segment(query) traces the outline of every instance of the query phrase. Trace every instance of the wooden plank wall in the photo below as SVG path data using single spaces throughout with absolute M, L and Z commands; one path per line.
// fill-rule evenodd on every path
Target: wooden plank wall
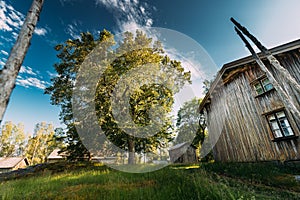
M 244 70 L 232 80 L 222 86 L 212 94 L 211 104 L 207 108 L 208 126 L 209 134 L 217 136 L 222 132 L 213 150 L 216 161 L 235 161 L 239 162 L 252 161 L 281 160 L 282 161 L 300 159 L 300 138 L 286 141 L 272 142 L 273 136 L 264 113 L 280 108 L 284 107 L 275 90 L 269 92 L 264 95 L 257 97 L 250 83 L 259 77 L 263 74 L 255 62 L 246 66 L 248 70 Z M 277 56 L 282 65 L 287 69 L 296 80 L 300 83 L 300 54 L 298 50 L 297 50 Z M 295 118 L 288 110 L 286 110 L 288 117 L 296 135 L 299 135 L 300 125 L 300 120 Z M 273 74 L 276 80 L 285 88 L 289 87 L 283 77 L 276 73 L 266 61 L 263 61 Z M 300 109 L 300 94 L 293 90 L 293 99 L 299 103 L 297 105 Z

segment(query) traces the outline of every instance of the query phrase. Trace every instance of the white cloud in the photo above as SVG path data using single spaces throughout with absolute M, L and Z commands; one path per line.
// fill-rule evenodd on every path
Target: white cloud
M 57 73 L 53 73 L 49 71 L 47 71 L 47 73 L 51 79 L 52 78 L 57 77 L 59 75 Z
M 142 5 L 140 8 L 140 9 L 143 15 L 144 13 L 145 15 L 145 9 Z
M 0 38 L 3 40 L 5 40 L 3 41 L 9 43 L 13 41 L 11 38 L 5 38 L 4 36 L 0 35 Z
M 17 40 L 18 36 L 19 35 L 15 32 L 12 32 L 12 35 L 15 40 Z
M 47 34 L 47 30 L 44 28 L 40 28 L 36 27 L 34 31 L 34 33 L 41 36 L 45 36 Z
M 0 65 L 2 68 L 5 64 L 1 59 L 0 61 Z
M 20 76 L 18 76 L 16 83 L 17 85 L 25 87 L 25 88 L 34 87 L 41 89 L 44 89 L 50 84 L 47 82 L 34 77 L 24 78 L 23 78 Z
M 153 21 L 152 19 L 151 19 L 147 19 L 146 24 L 146 26 L 150 27 L 151 25 L 152 27 Z
M 7 60 L 5 57 L 0 57 L 0 69 L 3 68 Z M 1 50 L 1 52 L 3 54 L 3 52 L 5 52 L 5 51 Z M 3 52 L 2 51 L 3 51 Z M 6 52 L 7 53 L 7 52 Z
M 79 39 L 80 37 L 80 33 L 82 32 L 80 28 L 79 29 L 79 24 L 80 26 L 81 22 L 73 21 L 73 24 L 69 24 L 66 29 L 66 31 L 65 29 L 66 33 L 70 34 L 71 37 L 75 39 Z
M 77 2 L 74 2 L 77 0 L 60 0 L 61 5 L 63 6 L 66 4 L 64 3 L 69 3 L 73 4 Z
M 28 88 L 32 87 L 40 89 L 44 89 L 48 86 L 51 84 L 41 79 L 44 77 L 40 76 L 38 71 L 34 71 L 31 67 L 26 66 L 22 66 L 17 77 L 16 84 L 23 87 Z
M 137 0 L 96 0 L 96 4 L 99 4 L 103 5 L 114 14 L 116 22 L 117 22 L 118 28 L 120 32 L 129 31 L 135 32 L 135 29 L 139 29 L 143 27 L 144 26 L 150 27 L 153 23 L 153 19 L 151 18 L 150 13 L 152 8 L 149 7 L 147 3 L 142 3 Z
M 17 11 L 11 6 L 7 4 L 6 3 L 6 2 L 1 0 L 0 3 L 0 30 L 7 31 L 11 32 L 11 31 L 20 29 L 22 25 L 25 18 L 25 16 L 21 13 Z
M 128 21 L 130 22 L 124 22 L 120 25 L 119 29 L 120 28 L 121 31 L 122 29 L 121 33 L 122 32 L 126 31 L 135 32 L 135 30 L 140 29 L 138 30 L 143 30 L 143 26 L 133 21 Z
M 24 15 L 20 12 L 14 9 L 13 7 L 2 0 L 0 0 L 0 31 L 10 32 L 12 33 L 12 37 L 16 40 L 18 36 L 18 32 L 19 32 L 22 26 L 25 19 L 25 15 Z M 45 28 L 40 28 L 36 27 L 34 31 L 34 33 L 38 35 L 43 36 L 48 32 Z M 12 39 L 8 39 L 1 36 L 1 37 L 5 42 L 9 43 L 13 41 Z
M 38 74 L 36 73 L 35 73 L 31 67 L 25 66 L 21 66 L 19 73 L 24 74 L 34 75 L 34 76 Z
M 3 55 L 8 56 L 9 54 L 9 53 L 3 50 L 0 51 Z
M 194 56 L 192 51 L 187 54 L 180 53 L 179 51 L 173 48 L 171 48 L 165 47 L 164 49 L 166 54 L 171 58 L 171 59 L 180 61 L 182 66 L 184 67 L 185 71 L 190 71 L 191 73 L 191 79 L 193 82 L 199 80 L 199 79 L 203 82 L 207 77 L 207 76 L 202 68 L 203 64 L 202 66 L 201 60 L 195 58 L 195 54 Z

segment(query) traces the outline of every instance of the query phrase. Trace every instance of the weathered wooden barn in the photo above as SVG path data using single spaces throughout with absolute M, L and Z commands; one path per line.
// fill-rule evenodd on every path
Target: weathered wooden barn
M 200 112 L 206 113 L 207 125 L 209 134 L 221 133 L 216 143 L 213 148 L 213 154 L 216 161 L 231 161 L 244 162 L 277 160 L 284 161 L 300 159 L 300 142 L 299 138 L 300 130 L 300 119 L 289 109 L 285 105 L 275 89 L 268 79 L 266 75 L 260 68 L 252 57 L 250 56 L 229 63 L 224 65 L 217 75 L 208 92 L 200 105 Z M 295 80 L 300 84 L 300 39 L 271 49 L 270 51 Z M 287 83 L 286 78 L 276 71 L 263 55 L 259 54 L 259 56 L 280 86 L 285 90 L 289 90 L 289 97 L 292 98 L 298 111 L 300 110 L 300 94 L 292 86 Z

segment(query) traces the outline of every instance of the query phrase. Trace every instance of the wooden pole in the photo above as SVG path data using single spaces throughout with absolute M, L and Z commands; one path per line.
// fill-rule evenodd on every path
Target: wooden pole
M 251 53 L 253 57 L 256 61 L 260 67 L 262 71 L 266 73 L 266 75 L 278 93 L 279 96 L 283 103 L 284 103 L 285 107 L 289 108 L 290 111 L 299 119 L 300 119 L 300 113 L 289 96 L 282 88 L 275 79 L 271 72 L 270 72 L 259 57 L 254 50 L 250 44 L 241 32 L 241 30 L 240 32 L 236 26 L 235 29 L 235 30 L 244 43 Z
M 8 59 L 4 67 L 0 72 L 0 124 L 1 124 L 5 111 L 9 101 L 10 96 L 15 85 L 16 79 L 30 44 L 31 39 L 41 11 L 44 0 L 34 0 L 29 10 L 26 18 L 23 24 L 20 32 L 16 42 L 11 51 Z
M 244 27 L 233 18 L 230 18 L 230 19 L 240 31 L 241 31 L 260 49 L 263 55 L 265 55 L 273 67 L 284 77 L 290 83 L 293 88 L 300 93 L 300 86 L 294 78 L 290 74 L 280 63 L 271 53 L 268 49 L 264 46 Z

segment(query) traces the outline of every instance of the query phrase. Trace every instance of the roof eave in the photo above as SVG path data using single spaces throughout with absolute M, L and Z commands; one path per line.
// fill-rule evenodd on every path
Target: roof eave
M 202 112 L 205 106 L 208 102 L 206 101 L 210 98 L 210 94 L 214 91 L 216 86 L 219 82 L 224 73 L 229 70 L 234 68 L 239 67 L 243 65 L 248 64 L 252 62 L 255 62 L 254 58 L 251 55 L 225 64 L 224 64 L 220 71 L 217 73 L 217 77 L 216 78 L 213 82 L 209 90 L 206 94 L 199 106 L 199 111 Z M 269 50 L 273 55 L 276 55 L 300 48 L 300 39 L 281 45 L 275 47 Z M 258 56 L 262 59 L 266 58 L 266 56 L 261 53 L 258 53 Z

